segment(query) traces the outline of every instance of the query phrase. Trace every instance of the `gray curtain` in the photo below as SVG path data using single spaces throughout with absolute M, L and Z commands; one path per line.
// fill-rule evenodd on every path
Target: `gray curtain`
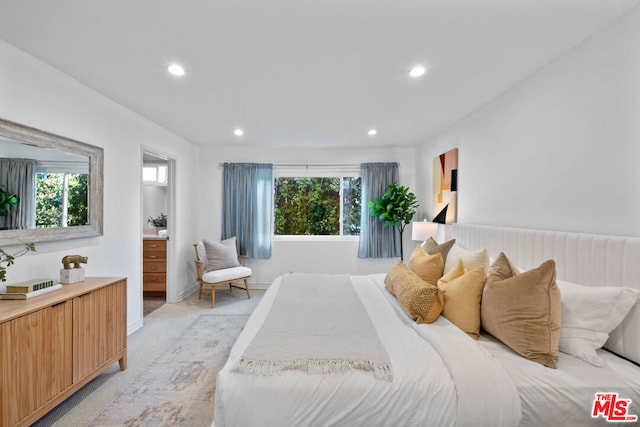
M 360 169 L 362 186 L 361 187 L 362 200 L 361 207 L 361 225 L 358 254 L 358 258 L 387 258 L 400 256 L 400 242 L 397 227 L 389 226 L 383 228 L 383 222 L 377 217 L 371 217 L 367 202 L 372 201 L 386 192 L 388 185 L 399 182 L 398 163 L 362 163 Z
M 13 195 L 17 195 L 20 199 L 15 209 L 13 209 L 5 216 L 0 216 L 0 227 L 7 229 L 30 229 L 35 228 L 35 175 L 34 171 L 36 161 L 32 159 L 0 158 L 0 186 Z
M 223 192 L 222 239 L 237 237 L 238 253 L 252 258 L 267 259 L 271 257 L 271 223 L 273 176 L 271 164 L 240 163 L 224 163 L 223 168 Z

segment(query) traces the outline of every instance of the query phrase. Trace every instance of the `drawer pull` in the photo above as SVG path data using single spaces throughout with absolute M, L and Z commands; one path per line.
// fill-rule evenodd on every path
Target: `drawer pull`
M 152 244 L 154 245 L 150 245 L 148 246 L 152 248 L 156 248 L 159 246 L 156 244 Z
M 154 259 L 156 259 L 158 257 L 154 255 L 150 255 L 149 258 Z

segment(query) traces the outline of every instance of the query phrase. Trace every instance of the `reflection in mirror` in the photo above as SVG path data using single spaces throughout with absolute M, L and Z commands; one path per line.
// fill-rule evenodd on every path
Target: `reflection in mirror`
M 0 136 L 0 188 L 17 198 L 16 205 L 4 212 L 0 205 L 0 230 L 44 228 L 88 225 L 88 191 L 89 157 L 57 149 L 34 147 Z
M 100 148 L 0 119 L 0 244 L 13 244 L 102 235 L 102 174 L 103 152 Z M 14 203 L 2 203 L 7 199 Z

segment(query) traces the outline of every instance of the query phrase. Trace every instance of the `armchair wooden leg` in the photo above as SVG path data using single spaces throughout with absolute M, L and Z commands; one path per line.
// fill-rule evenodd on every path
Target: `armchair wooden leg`
M 248 286 L 248 282 L 246 278 L 244 279 L 245 289 L 249 300 L 251 298 L 250 291 Z
M 201 281 L 199 284 L 199 293 L 198 298 L 200 301 L 203 291 L 203 285 Z
M 213 310 L 215 303 L 215 286 L 211 286 L 211 304 Z

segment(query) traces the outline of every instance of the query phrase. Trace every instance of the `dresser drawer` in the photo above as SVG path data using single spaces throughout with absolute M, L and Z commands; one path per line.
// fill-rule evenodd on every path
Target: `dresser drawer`
M 166 260 L 143 260 L 143 273 L 166 273 Z
M 143 261 L 151 260 L 149 261 L 158 260 L 162 260 L 162 261 L 166 260 L 166 251 L 157 251 L 145 250 L 143 254 Z
M 143 250 L 146 254 L 147 251 L 166 251 L 166 240 L 143 240 Z
M 166 273 L 143 273 L 143 291 L 166 291 Z

